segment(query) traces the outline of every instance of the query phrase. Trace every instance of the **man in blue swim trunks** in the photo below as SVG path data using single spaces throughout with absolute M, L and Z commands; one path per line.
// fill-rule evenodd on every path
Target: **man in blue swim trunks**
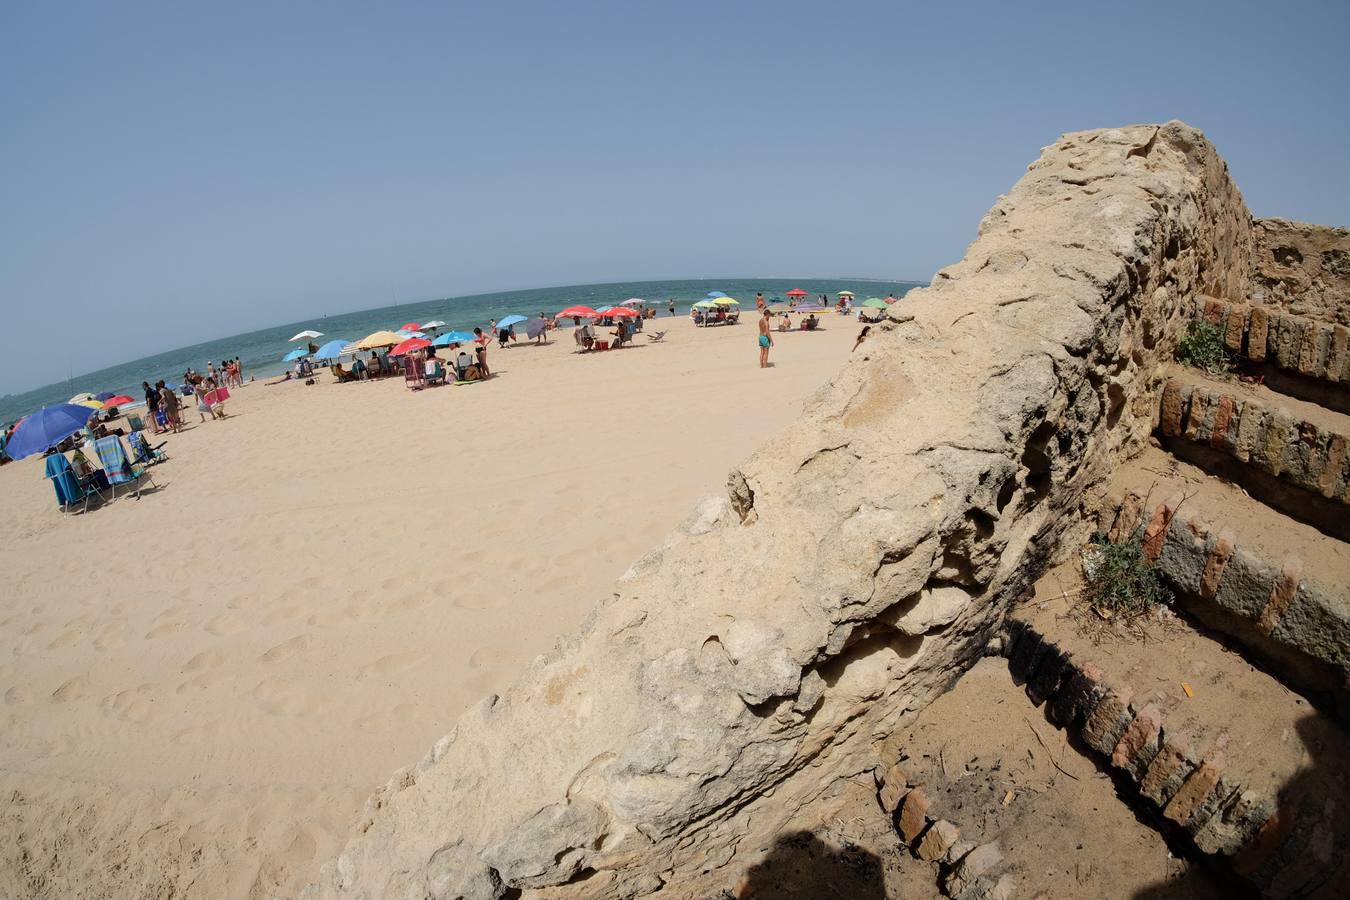
M 759 332 L 758 341 L 760 349 L 760 367 L 765 368 L 769 367 L 768 361 L 769 351 L 773 344 L 770 327 L 769 326 L 770 312 L 767 306 L 761 311 L 759 322 Z

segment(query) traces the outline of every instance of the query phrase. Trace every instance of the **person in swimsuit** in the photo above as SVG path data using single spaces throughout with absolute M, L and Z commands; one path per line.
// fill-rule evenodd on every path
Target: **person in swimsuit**
M 490 371 L 487 364 L 487 346 L 489 339 L 480 327 L 474 327 L 477 363 L 480 374 L 483 379 L 490 377 Z M 493 323 L 495 326 L 495 319 Z
M 759 330 L 758 341 L 760 349 L 760 368 L 769 368 L 768 358 L 770 349 L 773 345 L 769 321 L 771 312 L 765 307 L 761 312 L 758 329 Z

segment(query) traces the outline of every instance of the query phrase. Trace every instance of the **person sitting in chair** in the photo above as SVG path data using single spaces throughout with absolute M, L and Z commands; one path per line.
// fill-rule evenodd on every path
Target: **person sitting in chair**
M 619 320 L 614 331 L 611 333 L 614 338 L 614 349 L 622 348 L 628 337 L 628 330 L 624 321 Z
M 368 380 L 368 371 L 365 363 L 357 356 L 353 361 L 351 370 L 352 378 L 359 380 Z

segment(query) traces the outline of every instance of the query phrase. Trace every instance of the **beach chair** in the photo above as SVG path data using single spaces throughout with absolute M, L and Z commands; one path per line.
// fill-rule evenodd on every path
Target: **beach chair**
M 83 503 L 82 512 L 87 511 L 89 501 L 95 494 L 103 501 L 103 495 L 92 484 L 80 482 L 67 458 L 62 453 L 54 453 L 46 459 L 46 478 L 51 480 L 60 506 L 64 515 L 68 514 L 71 507 L 77 503 Z
M 116 499 L 116 486 L 125 484 L 129 493 L 134 487 L 135 495 L 139 500 L 142 479 L 149 479 L 152 486 L 157 487 L 142 465 L 132 465 L 118 436 L 109 436 L 95 440 L 94 446 L 111 488 L 113 501 Z
M 665 337 L 668 332 L 663 330 L 653 333 L 647 333 L 647 336 L 650 342 L 654 343 L 658 343 L 664 340 Z
M 440 384 L 444 385 L 446 376 L 445 369 L 438 358 L 432 364 L 427 370 L 426 375 L 426 381 L 427 385 Z
M 131 451 L 133 465 L 143 465 L 148 466 L 168 459 L 167 454 L 160 449 L 163 445 L 152 448 L 141 431 L 134 431 L 128 436 L 128 441 Z
M 139 415 L 135 414 L 128 414 L 126 417 L 127 422 L 132 431 L 142 431 L 145 426 L 143 421 Z

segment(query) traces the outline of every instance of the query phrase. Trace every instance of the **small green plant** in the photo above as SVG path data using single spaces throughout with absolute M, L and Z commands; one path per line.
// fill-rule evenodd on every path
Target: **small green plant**
M 1112 542 L 1100 535 L 1084 555 L 1087 599 L 1103 618 L 1122 620 L 1136 619 L 1172 602 L 1172 593 L 1163 583 L 1157 570 L 1147 558 L 1141 541 L 1136 536 L 1120 542 Z
M 1202 320 L 1193 320 L 1188 323 L 1186 335 L 1178 342 L 1178 356 L 1184 364 L 1198 368 L 1209 374 L 1218 376 L 1230 373 L 1235 365 L 1224 344 L 1224 333 L 1218 325 Z

